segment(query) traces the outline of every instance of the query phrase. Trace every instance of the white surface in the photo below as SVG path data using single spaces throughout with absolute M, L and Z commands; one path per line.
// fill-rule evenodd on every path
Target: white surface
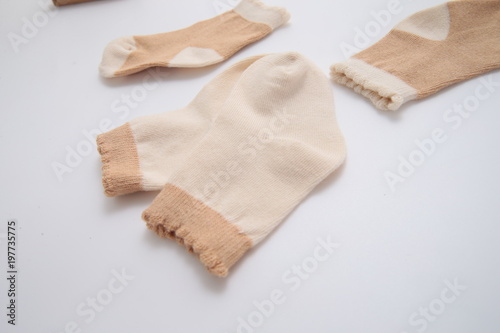
M 81 131 L 96 129 L 105 118 L 115 127 L 137 116 L 176 109 L 187 103 L 208 81 L 229 65 L 250 55 L 290 50 L 299 51 L 315 61 L 326 73 L 333 62 L 343 60 L 340 43 L 353 43 L 356 29 L 372 25 L 371 12 L 387 8 L 389 0 L 320 1 L 272 0 L 268 4 L 286 6 L 292 15 L 290 23 L 263 40 L 242 50 L 228 61 L 207 69 L 162 69 L 158 85 L 122 119 L 110 106 L 140 87 L 147 72 L 120 79 L 99 79 L 97 69 L 104 46 L 117 37 L 135 34 L 147 34 L 178 29 L 217 14 L 215 5 L 236 3 L 232 0 L 213 1 L 113 0 L 63 7 L 15 54 L 6 35 L 10 32 L 21 34 L 24 18 L 30 20 L 40 9 L 35 1 L 4 0 L 0 3 L 1 37 L 0 89 L 1 93 L 0 134 L 1 149 L 0 238 L 6 231 L 7 219 L 16 218 L 21 226 L 18 249 L 19 275 L 18 326 L 6 325 L 6 279 L 0 278 L 0 332 L 237 332 L 238 317 L 256 319 L 254 301 L 267 300 L 274 289 L 282 290 L 286 299 L 257 328 L 240 332 L 343 332 L 356 333 L 469 332 L 496 333 L 500 331 L 498 314 L 500 294 L 499 235 L 500 229 L 500 153 L 498 149 L 500 86 L 456 129 L 442 119 L 447 109 L 473 94 L 482 81 L 478 78 L 453 86 L 423 101 L 410 103 L 396 114 L 377 112 L 370 102 L 345 88 L 332 84 L 336 100 L 337 115 L 348 145 L 348 158 L 344 167 L 317 188 L 268 239 L 244 257 L 225 280 L 210 276 L 191 254 L 172 241 L 160 239 L 145 228 L 140 216 L 156 193 L 137 194 L 116 198 L 105 198 L 100 181 L 100 160 L 95 149 L 59 181 L 51 167 L 52 162 L 64 163 L 67 145 L 73 149 L 86 139 Z M 407 158 L 416 147 L 414 141 L 430 137 L 434 128 L 442 128 L 448 139 L 392 193 L 383 175 L 387 171 L 396 171 L 399 155 Z M 292 292 L 289 269 L 295 264 L 311 263 L 318 237 L 328 237 L 341 246 Z M 108 283 L 113 282 L 112 269 L 123 269 L 135 278 L 88 322 L 91 316 L 75 312 L 89 297 L 106 296 Z M 430 304 L 439 310 L 441 291 L 455 279 L 467 288 L 424 328 L 421 315 L 408 322 L 413 313 Z M 392 26 L 414 12 L 442 2 L 401 0 L 401 11 L 369 41 L 379 40 Z M 0 239 L 2 273 L 6 271 L 5 237 Z M 73 320 L 79 329 L 64 329 Z M 500 81 L 498 70 L 490 78 Z

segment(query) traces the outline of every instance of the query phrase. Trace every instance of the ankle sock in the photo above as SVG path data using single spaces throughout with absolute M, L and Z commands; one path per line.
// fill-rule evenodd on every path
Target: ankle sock
M 102 60 L 99 69 L 102 76 L 110 78 L 132 74 L 154 66 L 169 67 L 201 67 L 211 65 L 225 60 L 242 48 L 247 45 L 261 39 L 289 20 L 289 14 L 284 8 L 267 6 L 257 0 L 242 0 L 234 9 L 207 20 L 199 22 L 187 28 L 176 31 L 144 36 L 133 36 L 123 37 L 113 41 L 105 48 Z
M 276 227 L 313 188 L 343 162 L 346 154 L 344 141 L 335 119 L 333 99 L 329 82 L 325 75 L 308 60 L 298 53 L 281 53 L 263 57 L 247 69 L 236 85 L 208 132 L 175 172 L 169 178 L 163 189 L 143 215 L 148 227 L 161 236 L 174 239 L 198 256 L 209 272 L 219 276 L 226 276 L 230 267 L 249 249 L 258 243 Z
M 330 68 L 333 80 L 352 89 L 370 99 L 379 110 L 396 110 L 403 104 L 411 100 L 424 98 L 452 84 L 463 81 L 500 67 L 500 45 L 499 41 L 500 1 L 482 0 L 469 1 L 464 0 L 448 2 L 415 14 L 400 23 L 380 41 L 369 48 L 355 55 L 346 61 L 335 64 Z
M 102 170 L 102 182 L 107 196 L 115 196 L 140 191 L 161 190 L 172 172 L 180 166 L 188 154 L 206 133 L 235 85 L 249 66 L 264 56 L 254 56 L 237 63 L 220 74 L 206 85 L 189 105 L 182 109 L 155 115 L 140 117 L 104 134 L 98 135 L 97 140 L 98 149 L 103 163 Z

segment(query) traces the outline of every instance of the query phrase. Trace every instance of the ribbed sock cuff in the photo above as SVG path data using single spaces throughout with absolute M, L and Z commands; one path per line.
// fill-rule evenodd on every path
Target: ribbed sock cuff
M 103 165 L 102 168 L 102 182 L 107 196 L 115 196 L 140 191 L 143 189 L 142 182 L 142 175 L 140 171 L 139 162 L 135 141 L 129 124 L 127 123 L 117 128 L 98 136 L 96 141 Z
M 252 245 L 250 238 L 240 232 L 237 227 L 229 222 L 217 212 L 181 189 L 171 184 L 167 184 L 148 209 L 144 211 L 143 216 L 148 228 L 156 232 L 159 236 L 174 239 L 180 244 L 185 246 L 189 252 L 196 254 L 210 273 L 222 277 L 226 276 L 230 267 L 234 265 Z
M 273 30 L 286 23 L 290 18 L 290 14 L 285 8 L 281 7 L 275 7 L 266 5 L 260 1 L 256 0 L 242 0 L 233 10 L 239 14 L 247 20 L 258 23 L 262 23 L 270 26 Z
M 357 93 L 369 98 L 376 107 L 380 110 L 387 110 L 396 111 L 402 104 L 417 98 L 417 91 L 399 78 L 387 72 L 373 66 L 359 59 L 351 58 L 346 61 L 335 64 L 331 66 L 331 77 L 336 82 L 352 89 Z

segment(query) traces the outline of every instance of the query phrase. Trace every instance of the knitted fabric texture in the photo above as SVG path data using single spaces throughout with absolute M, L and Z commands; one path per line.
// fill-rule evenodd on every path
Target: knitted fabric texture
M 234 9 L 207 20 L 199 22 L 187 28 L 176 31 L 144 36 L 130 36 L 117 39 L 108 44 L 105 49 L 99 69 L 102 76 L 108 78 L 129 75 L 154 66 L 169 67 L 202 67 L 218 63 L 228 58 L 245 46 L 261 39 L 289 20 L 290 15 L 284 8 L 267 6 L 257 0 L 242 0 Z
M 381 40 L 367 49 L 355 55 L 346 61 L 335 64 L 331 67 L 331 75 L 334 81 L 353 89 L 358 93 L 370 99 L 379 110 L 397 110 L 405 103 L 411 100 L 424 98 L 452 84 L 466 80 L 500 67 L 500 1 L 488 1 L 482 0 L 448 2 L 415 14 L 400 23 Z
M 211 126 L 210 130 L 185 159 L 180 168 L 171 174 L 164 188 L 143 215 L 148 227 L 159 235 L 176 240 L 198 256 L 209 272 L 219 276 L 226 276 L 229 270 L 243 255 L 246 251 L 264 239 L 305 197 L 315 186 L 337 168 L 344 160 L 346 152 L 343 138 L 336 121 L 330 84 L 324 74 L 307 59 L 296 53 L 280 53 L 266 56 L 256 61 L 243 73 Z
M 209 130 L 211 125 L 227 100 L 233 88 L 250 66 L 264 56 L 254 56 L 234 64 L 211 81 L 202 89 L 191 103 L 185 107 L 177 110 L 138 118 L 117 128 L 97 137 L 97 145 L 103 163 L 102 170 L 102 180 L 106 196 L 114 196 L 141 191 L 161 190 L 166 183 L 171 173 L 181 166 L 184 160 Z

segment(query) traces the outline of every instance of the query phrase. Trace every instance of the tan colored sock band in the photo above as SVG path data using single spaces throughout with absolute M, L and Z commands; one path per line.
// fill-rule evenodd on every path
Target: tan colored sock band
M 209 272 L 224 278 L 228 273 L 229 268 L 253 245 L 249 237 L 241 233 L 235 225 L 230 223 L 218 213 L 183 190 L 168 183 L 162 191 L 163 195 L 158 197 L 154 202 L 142 215 L 147 224 L 148 228 L 156 232 L 159 236 L 174 239 L 184 246 L 192 253 L 196 254 Z
M 96 1 L 94 0 L 53 0 L 53 4 L 56 6 L 61 6 L 74 4 L 86 2 L 92 1 Z
M 127 123 L 109 132 L 99 135 L 97 139 L 98 150 L 103 164 L 102 169 L 102 182 L 107 196 L 113 196 L 135 192 L 142 190 L 142 175 L 140 171 L 139 159 L 137 153 L 135 141 L 129 123 Z

